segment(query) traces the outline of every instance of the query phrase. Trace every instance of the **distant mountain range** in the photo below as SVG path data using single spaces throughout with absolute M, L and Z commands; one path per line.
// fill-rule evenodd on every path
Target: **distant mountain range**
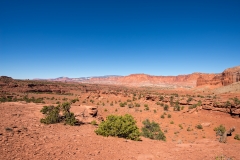
M 77 82 L 81 82 L 89 80 L 93 78 L 102 78 L 117 77 L 121 77 L 123 76 L 115 75 L 107 75 L 103 76 L 96 76 L 86 77 L 72 78 L 66 77 L 62 76 L 64 77 L 52 78 L 46 79 L 36 78 L 32 80 L 40 80 L 55 81 L 66 81 Z
M 84 77 L 76 78 L 61 77 L 50 79 L 34 79 L 37 80 L 60 81 L 65 82 L 77 82 L 81 83 L 104 84 L 111 84 L 115 85 L 134 86 L 143 87 L 147 86 L 150 87 L 173 88 L 192 88 L 198 86 L 210 85 L 213 86 L 223 86 L 231 84 L 240 81 L 240 66 L 236 66 L 236 67 L 226 69 L 226 70 L 221 73 L 202 73 L 196 72 L 191 74 L 174 76 L 156 76 L 144 74 L 133 74 L 126 76 L 111 75 L 101 76 Z

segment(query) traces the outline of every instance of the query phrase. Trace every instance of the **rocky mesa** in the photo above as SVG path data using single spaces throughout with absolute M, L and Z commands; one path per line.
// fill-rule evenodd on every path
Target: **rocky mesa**
M 214 77 L 218 75 L 217 74 L 197 73 L 193 73 L 191 74 L 186 75 L 170 76 L 156 76 L 144 74 L 133 74 L 126 76 L 116 77 L 96 78 L 92 78 L 87 81 L 87 82 L 92 83 L 111 84 L 121 85 L 136 86 L 151 86 L 168 87 L 177 88 L 175 87 L 191 88 L 196 87 L 197 78 L 202 77 L 206 80 L 210 80 Z
M 240 81 L 240 66 L 235 66 L 237 67 L 229 68 L 225 70 L 220 74 L 216 75 L 211 79 L 206 79 L 205 77 L 201 76 L 197 79 L 197 82 L 196 86 L 209 85 L 226 86 L 233 83 L 238 82 Z

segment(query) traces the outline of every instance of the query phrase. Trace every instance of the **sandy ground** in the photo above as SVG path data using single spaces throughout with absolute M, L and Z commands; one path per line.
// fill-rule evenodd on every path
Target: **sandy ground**
M 192 114 L 180 112 L 169 111 L 167 114 L 171 114 L 172 118 L 159 118 L 163 113 L 163 109 L 155 106 L 150 106 L 150 111 L 144 111 L 142 106 L 142 112 L 127 108 L 128 107 L 121 108 L 117 106 L 112 107 L 108 106 L 99 107 L 99 113 L 104 117 L 110 114 L 117 114 L 122 115 L 129 112 L 137 121 L 140 128 L 141 122 L 147 118 L 160 123 L 162 131 L 167 130 L 165 134 L 167 138 L 166 142 L 147 139 L 142 137 L 142 141 L 134 141 L 113 137 L 105 137 L 99 136 L 94 133 L 96 126 L 88 124 L 77 126 L 69 126 L 61 124 L 44 125 L 39 122 L 43 116 L 40 112 L 43 105 L 30 103 L 29 104 L 18 102 L 8 102 L 6 103 L 0 103 L 0 159 L 8 160 L 13 159 L 69 159 L 73 160 L 86 159 L 102 160 L 107 159 L 111 160 L 128 159 L 139 160 L 152 159 L 183 160 L 187 159 L 202 160 L 216 159 L 217 156 L 223 155 L 236 160 L 240 158 L 240 141 L 234 140 L 234 136 L 228 137 L 228 143 L 219 143 L 216 138 L 213 128 L 223 123 L 228 128 L 235 126 L 236 130 L 233 135 L 240 132 L 240 119 L 232 118 L 230 115 L 218 112 L 212 112 L 203 110 Z M 195 124 L 210 123 L 210 125 L 205 127 L 201 130 L 196 129 Z M 77 105 L 72 107 L 72 112 L 81 112 L 83 108 Z M 187 131 L 187 127 L 191 127 L 194 131 Z M 183 129 L 180 129 L 179 124 L 182 124 Z M 174 124 L 169 123 L 174 120 Z M 155 107 L 156 113 L 153 112 Z M 116 107 L 118 110 L 116 113 Z

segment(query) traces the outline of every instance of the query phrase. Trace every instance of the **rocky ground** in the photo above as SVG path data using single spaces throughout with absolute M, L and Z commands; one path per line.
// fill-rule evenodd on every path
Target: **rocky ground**
M 39 120 L 44 116 L 39 112 L 43 105 L 32 104 L 24 104 L 20 102 L 7 102 L 0 105 L 1 116 L 0 119 L 0 143 L 1 147 L 0 159 L 214 159 L 223 155 L 237 160 L 239 156 L 239 149 L 240 145 L 239 141 L 233 139 L 233 136 L 228 137 L 228 143 L 219 143 L 214 133 L 213 128 L 219 124 L 223 124 L 228 128 L 234 126 L 239 134 L 239 119 L 235 119 L 224 113 L 216 113 L 205 111 L 201 111 L 195 114 L 172 113 L 172 119 L 159 119 L 160 115 L 149 112 L 143 113 L 136 113 L 130 110 L 128 111 L 120 110 L 118 114 L 129 113 L 133 115 L 139 122 L 146 118 L 159 122 L 162 130 L 168 130 L 166 134 L 167 138 L 166 142 L 160 141 L 156 141 L 144 138 L 139 142 L 112 137 L 105 137 L 99 136 L 94 133 L 96 127 L 90 124 L 86 124 L 79 126 L 69 126 L 61 124 L 43 125 Z M 114 113 L 113 109 L 106 112 L 103 106 L 99 111 L 104 117 L 110 113 Z M 75 113 L 83 110 L 83 106 L 73 106 L 72 109 Z M 194 129 L 194 126 L 199 123 L 203 123 L 203 130 Z M 193 131 L 187 131 L 187 126 L 192 126 Z M 183 124 L 183 130 L 178 127 L 179 123 Z M 169 121 L 174 121 L 176 124 L 170 124 Z M 175 135 L 174 132 L 180 132 Z
M 38 81 L 25 81 L 5 79 L 0 84 L 1 89 L 0 118 L 0 159 L 136 159 L 140 160 L 145 159 L 211 159 L 224 158 L 239 159 L 239 153 L 240 141 L 234 139 L 235 134 L 240 134 L 239 111 L 239 105 L 240 93 L 235 91 L 236 87 L 232 86 L 228 87 L 227 92 L 218 93 L 213 89 L 202 89 L 186 90 L 182 89 L 174 90 L 165 90 L 150 88 L 134 88 L 119 86 L 112 86 L 92 84 L 84 84 Z M 104 119 L 111 114 L 118 115 L 131 114 L 137 122 L 137 127 L 142 128 L 142 122 L 146 119 L 159 123 L 162 130 L 166 136 L 166 142 L 162 141 L 152 140 L 142 137 L 142 141 L 135 141 L 112 137 L 104 137 L 94 134 L 98 126 L 89 124 L 94 118 L 88 115 L 88 111 L 86 111 L 87 106 L 97 106 L 98 111 L 98 115 L 95 119 L 102 117 Z M 40 123 L 40 119 L 44 117 L 40 111 L 44 105 L 56 105 L 66 101 L 71 102 L 72 106 L 71 110 L 79 120 L 86 123 L 79 126 L 74 126 L 64 125 L 63 123 L 47 125 Z M 220 143 L 214 129 L 221 124 L 228 129 L 235 127 L 235 130 L 232 135 L 227 137 L 227 143 Z M 174 107 L 178 104 L 180 107 L 180 111 L 174 111 Z M 126 103 L 125 107 L 120 107 L 120 103 Z M 163 110 L 166 105 L 170 106 L 168 110 Z M 195 127 L 201 124 L 203 128 L 199 129 Z M 136 104 L 141 105 L 136 108 Z M 83 113 L 87 116 L 82 117 Z

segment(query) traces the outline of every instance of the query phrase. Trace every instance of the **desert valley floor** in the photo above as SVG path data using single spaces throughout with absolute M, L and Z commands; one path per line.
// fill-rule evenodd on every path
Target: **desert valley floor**
M 139 160 L 152 159 L 182 160 L 189 159 L 199 160 L 222 159 L 240 159 L 240 141 L 236 139 L 236 135 L 240 134 L 239 104 L 240 94 L 239 90 L 240 86 L 239 82 L 226 86 L 216 88 L 206 87 L 198 87 L 191 89 L 168 89 L 164 90 L 159 88 L 145 87 L 132 87 L 98 84 L 86 84 L 70 82 L 60 82 L 21 80 L 16 80 L 9 78 L 3 77 L 1 82 L 0 125 L 0 159 L 8 160 L 13 159 L 90 159 L 114 159 L 118 160 L 127 159 Z M 115 137 L 106 137 L 98 135 L 94 132 L 98 127 L 99 123 L 111 114 L 114 115 L 122 115 L 129 114 L 133 116 L 139 129 L 143 126 L 143 121 L 148 119 L 159 124 L 162 131 L 166 137 L 166 141 L 153 140 L 141 136 L 141 141 L 135 141 L 127 139 Z M 71 102 L 71 110 L 80 123 L 80 125 L 72 126 L 61 123 L 47 125 L 39 122 L 45 116 L 39 111 L 45 106 L 53 105 L 56 106 L 64 102 Z M 214 129 L 220 125 L 225 126 L 226 130 L 235 127 L 235 131 L 227 139 L 226 143 L 220 143 L 218 137 Z M 97 107 L 97 116 L 94 117 L 88 114 L 88 106 L 92 106 Z M 97 124 L 91 124 L 93 120 Z M 175 108 L 176 104 L 180 108 Z M 199 124 L 202 128 L 198 128 Z

